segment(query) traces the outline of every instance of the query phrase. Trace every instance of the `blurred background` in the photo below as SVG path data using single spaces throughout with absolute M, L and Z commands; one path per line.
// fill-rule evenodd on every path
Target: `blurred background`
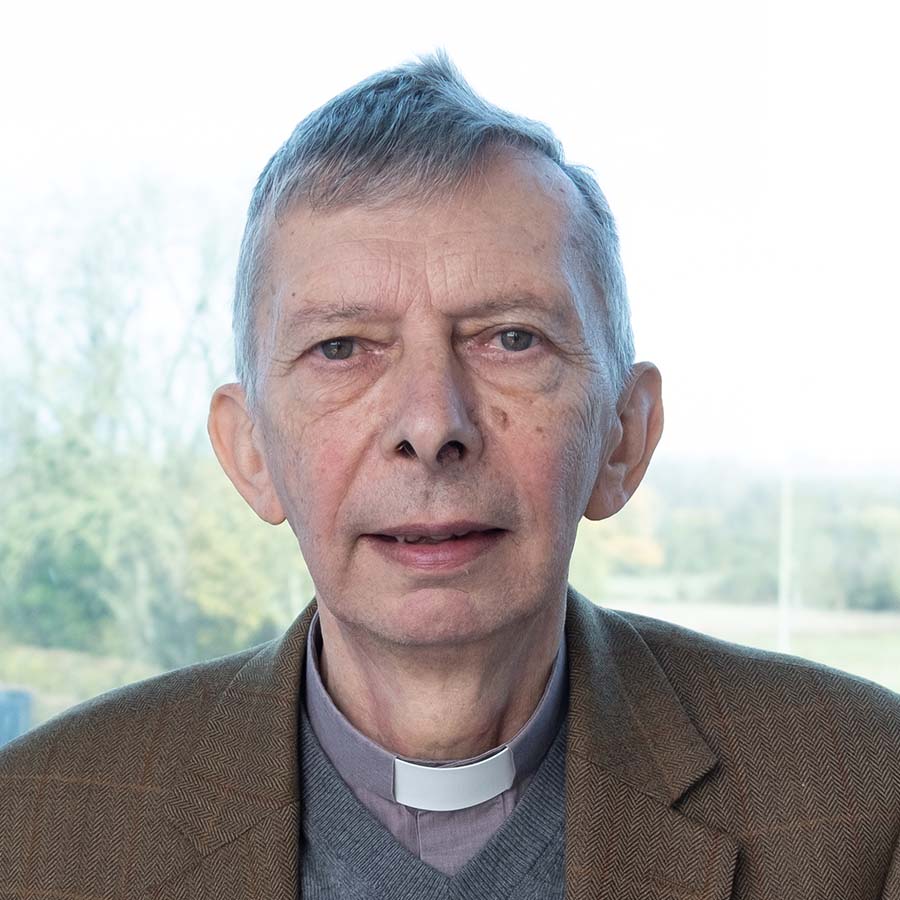
M 83 699 L 126 682 L 279 635 L 312 596 L 312 585 L 290 531 L 256 521 L 222 474 L 208 446 L 204 419 L 211 389 L 232 377 L 229 300 L 249 192 L 261 168 L 303 115 L 366 75 L 443 45 L 478 92 L 502 106 L 550 124 L 572 160 L 593 167 L 619 221 L 639 358 L 655 360 L 663 374 L 668 425 L 647 479 L 624 512 L 606 523 L 583 522 L 571 570 L 571 583 L 602 605 L 645 612 L 732 640 L 807 656 L 900 690 L 900 426 L 897 413 L 898 250 L 900 201 L 897 26 L 888 3 L 643 1 L 558 5 L 531 14 L 520 6 L 329 3 L 320 9 L 285 3 L 48 4 L 37 1 L 6 12 L 0 57 L 4 134 L 0 147 L 0 367 L 0 742 Z

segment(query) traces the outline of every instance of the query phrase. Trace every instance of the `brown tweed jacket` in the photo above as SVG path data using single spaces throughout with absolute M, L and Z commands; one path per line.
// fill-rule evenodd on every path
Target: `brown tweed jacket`
M 872 684 L 803 661 L 730 645 L 654 620 L 602 610 L 570 590 L 567 617 L 570 705 L 566 782 L 566 895 L 569 900 L 750 900 L 900 900 L 900 697 Z M 0 750 L 0 897 L 4 900 L 138 898 L 209 900 L 294 900 L 298 894 L 298 710 L 305 641 L 314 605 L 303 612 L 281 639 L 238 654 L 185 668 L 103 695 L 51 720 Z

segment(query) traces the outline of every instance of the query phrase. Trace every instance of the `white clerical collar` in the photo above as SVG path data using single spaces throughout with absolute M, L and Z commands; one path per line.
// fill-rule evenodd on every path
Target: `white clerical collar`
M 516 769 L 512 753 L 508 745 L 489 757 L 473 763 L 440 767 L 417 764 L 397 757 L 393 762 L 393 800 L 406 806 L 433 811 L 450 811 L 471 807 L 491 799 L 512 787 L 515 779 Z
M 390 801 L 421 810 L 450 811 L 471 807 L 496 797 L 536 771 L 558 730 L 566 711 L 566 647 L 562 639 L 542 697 L 531 717 L 513 739 L 503 746 L 467 760 L 434 763 L 424 760 L 402 759 L 390 753 L 357 730 L 335 706 L 322 682 L 319 669 L 319 651 L 321 640 L 318 611 L 310 624 L 306 655 L 304 694 L 306 709 L 314 734 L 340 776 L 356 793 L 369 792 Z

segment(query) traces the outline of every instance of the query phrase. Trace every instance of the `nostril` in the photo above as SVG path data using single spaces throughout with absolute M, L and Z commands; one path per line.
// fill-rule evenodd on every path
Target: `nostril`
M 436 459 L 438 463 L 444 464 L 461 460 L 466 452 L 466 446 L 460 441 L 453 440 L 445 443 L 438 452 Z M 405 440 L 396 446 L 396 451 L 401 452 L 407 456 L 413 458 L 417 458 L 418 454 L 409 441 Z
M 446 443 L 441 449 L 438 454 L 438 462 L 444 463 L 445 462 L 458 460 L 463 457 L 465 449 L 463 444 L 454 440 Z

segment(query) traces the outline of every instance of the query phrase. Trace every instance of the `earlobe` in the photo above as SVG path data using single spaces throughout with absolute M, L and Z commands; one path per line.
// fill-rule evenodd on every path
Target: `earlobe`
M 208 422 L 208 431 L 214 451 L 221 466 L 243 498 L 263 520 L 275 525 L 284 521 L 285 516 L 268 471 L 263 453 L 254 438 L 255 425 L 247 407 L 245 393 L 240 385 L 232 383 L 221 386 L 214 393 L 211 401 Z
M 641 362 L 632 367 L 631 377 L 619 400 L 619 413 L 610 430 L 602 457 L 600 470 L 584 515 L 593 520 L 608 518 L 620 510 L 634 493 L 643 478 L 662 433 L 664 420 L 661 393 L 661 375 L 653 363 Z

